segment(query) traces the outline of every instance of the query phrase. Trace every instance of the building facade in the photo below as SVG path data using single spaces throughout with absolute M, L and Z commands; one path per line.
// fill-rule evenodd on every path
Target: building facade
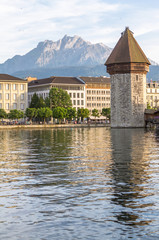
M 111 127 L 144 127 L 145 123 L 144 118 L 144 113 L 146 106 L 146 74 L 149 70 L 150 63 L 140 47 L 133 36 L 133 33 L 127 28 L 126 28 L 118 42 L 105 64 L 107 67 L 107 71 L 111 77 Z
M 91 113 L 93 109 L 97 109 L 99 113 L 101 113 L 103 108 L 110 108 L 110 78 L 104 77 L 80 77 L 85 83 L 85 97 L 86 107 L 90 112 Z
M 0 109 L 4 109 L 7 112 L 14 109 L 25 111 L 25 110 L 28 106 L 28 82 L 25 80 L 18 78 L 5 74 L 0 74 Z
M 151 83 L 147 83 L 146 86 L 146 100 L 148 105 L 152 108 L 158 108 L 159 106 L 159 83 L 157 82 L 149 82 Z
M 97 109 L 100 114 L 102 112 L 102 108 L 110 108 L 110 78 L 102 77 L 78 77 L 80 78 L 74 77 L 51 77 L 49 78 L 36 80 L 29 82 L 28 87 L 28 105 L 30 105 L 33 94 L 35 93 L 39 96 L 42 96 L 44 99 L 49 96 L 49 92 L 52 87 L 60 88 L 67 91 L 67 92 L 70 96 L 72 102 L 72 106 L 76 108 L 77 111 L 80 108 L 88 108 L 90 112 L 91 113 L 93 109 Z
M 30 104 L 33 95 L 35 92 L 38 96 L 42 96 L 44 99 L 49 96 L 49 92 L 52 87 L 60 88 L 67 91 L 67 92 L 70 96 L 72 102 L 72 106 L 76 108 L 77 111 L 80 108 L 85 108 L 85 86 L 84 82 L 80 79 L 75 77 L 51 77 L 49 78 L 36 80 L 29 82 L 28 87 L 28 104 Z

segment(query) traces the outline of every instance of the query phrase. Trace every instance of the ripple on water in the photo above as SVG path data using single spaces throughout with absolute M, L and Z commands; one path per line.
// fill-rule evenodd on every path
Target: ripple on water
M 158 181 L 159 173 L 159 137 L 157 132 L 146 132 L 142 129 L 114 129 L 110 130 L 103 128 L 92 128 L 87 129 L 73 129 L 43 130 L 1 131 L 0 148 L 0 183 L 1 239 L 21 239 L 22 235 L 24 239 L 97 239 L 157 239 L 159 233 L 158 229 L 159 213 L 159 185 Z

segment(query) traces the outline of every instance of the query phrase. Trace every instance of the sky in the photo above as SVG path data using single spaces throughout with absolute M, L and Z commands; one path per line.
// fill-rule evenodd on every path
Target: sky
M 143 50 L 147 57 L 158 63 L 159 63 L 159 0 L 85 0 L 6 0 L 0 0 L 0 31 L 1 35 L 0 40 L 0 63 L 2 63 L 8 59 L 16 55 L 23 55 L 36 47 L 38 43 L 47 40 L 56 41 L 63 38 L 66 34 L 69 36 L 77 35 L 92 43 L 103 43 L 108 46 L 113 48 L 116 44 L 125 28 L 128 27 L 134 34 L 135 38 Z

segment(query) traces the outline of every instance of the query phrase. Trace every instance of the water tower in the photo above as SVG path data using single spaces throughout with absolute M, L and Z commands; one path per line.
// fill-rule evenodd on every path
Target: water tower
M 121 35 L 119 40 L 105 64 L 107 67 L 107 71 L 110 75 L 111 79 L 111 127 L 144 127 L 145 124 L 144 119 L 144 113 L 146 106 L 146 75 L 149 70 L 150 63 L 142 50 L 133 36 L 133 33 L 127 27 Z

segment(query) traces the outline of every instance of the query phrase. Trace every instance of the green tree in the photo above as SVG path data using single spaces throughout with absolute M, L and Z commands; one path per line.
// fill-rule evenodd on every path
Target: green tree
M 45 106 L 50 108 L 50 98 L 48 97 L 46 97 L 44 101 L 45 101 Z
M 34 93 L 32 98 L 31 101 L 29 108 L 36 108 L 37 109 L 38 108 L 45 107 L 45 102 L 43 98 L 42 97 L 41 95 L 40 97 L 35 93 Z
M 61 123 L 61 122 L 65 117 L 66 119 L 67 113 L 67 109 L 63 107 L 57 107 L 53 109 L 53 117 L 58 119 L 60 123 Z
M 100 115 L 97 109 L 93 109 L 92 112 L 92 116 L 96 117 L 95 118 L 95 122 L 96 122 L 96 118 L 100 116 Z
M 42 96 L 40 96 L 39 99 L 39 107 L 37 108 L 42 108 L 46 106 L 45 103 L 45 102 Z
M 15 110 L 10 110 L 10 112 L 8 114 L 8 118 L 14 120 L 15 119 L 19 119 L 24 117 L 24 113 L 20 110 L 14 109 Z
M 110 119 L 111 109 L 109 108 L 103 108 L 102 111 L 101 115 L 107 117 L 109 119 Z
M 36 111 L 38 111 L 38 118 L 39 116 L 40 120 L 41 118 L 45 125 L 46 119 L 47 118 L 48 118 L 52 116 L 52 110 L 51 109 L 47 107 L 42 107 L 44 108 L 40 108 Z
M 65 90 L 58 88 L 60 89 L 56 88 L 51 88 L 49 93 L 50 103 L 50 107 L 51 109 L 59 107 L 63 107 L 65 108 L 72 107 L 72 103 L 69 95 Z
M 88 118 L 90 113 L 88 109 L 86 108 L 79 108 L 77 112 L 77 116 L 78 118 L 81 117 L 81 121 L 83 121 L 84 118 Z
M 0 119 L 6 118 L 7 116 L 7 114 L 5 110 L 4 109 L 0 109 Z
M 151 109 L 151 106 L 149 102 L 147 104 L 147 109 Z
M 67 119 L 70 120 L 71 120 L 76 117 L 77 114 L 76 109 L 76 108 L 69 107 L 68 109 L 67 107 Z
M 36 117 L 37 115 L 37 109 L 35 108 L 27 108 L 25 112 L 26 117 L 28 117 L 31 121 L 32 123 L 32 119 Z

